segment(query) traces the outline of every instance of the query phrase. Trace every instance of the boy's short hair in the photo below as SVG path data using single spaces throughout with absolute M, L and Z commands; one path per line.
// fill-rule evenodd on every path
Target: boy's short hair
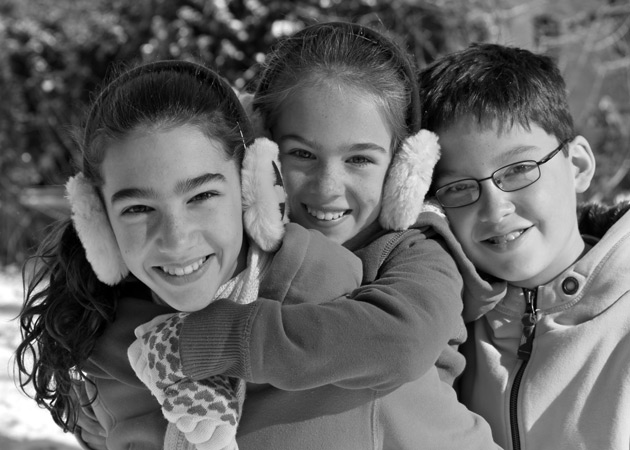
M 548 57 L 518 48 L 494 44 L 476 43 L 463 50 L 446 55 L 431 64 L 419 73 L 420 97 L 422 108 L 422 127 L 434 131 L 446 128 L 465 117 L 475 117 L 480 126 L 497 126 L 500 130 L 518 124 L 528 130 L 532 122 L 560 141 L 575 138 L 573 120 L 567 103 L 565 82 L 556 64 Z

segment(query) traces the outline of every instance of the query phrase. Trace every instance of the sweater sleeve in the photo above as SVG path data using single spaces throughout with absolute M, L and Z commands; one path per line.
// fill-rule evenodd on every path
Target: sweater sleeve
M 257 383 L 268 383 L 280 389 L 299 390 L 330 384 L 348 388 L 391 389 L 422 376 L 436 361 L 439 354 L 448 344 L 449 337 L 458 332 L 462 305 L 461 299 L 462 283 L 454 262 L 440 241 L 427 237 L 416 229 L 400 241 L 385 260 L 377 277 L 369 283 L 354 290 L 350 295 L 319 303 L 283 303 L 262 298 L 248 305 L 238 305 L 223 301 L 215 302 L 202 311 L 187 316 L 182 329 L 181 344 L 184 373 L 195 378 L 223 373 Z M 327 279 L 329 287 L 338 284 L 341 273 L 332 270 Z M 321 283 L 311 288 L 316 290 L 321 288 Z M 366 253 L 367 258 L 376 257 Z
M 318 303 L 331 300 L 350 293 L 361 285 L 362 277 L 362 264 L 360 258 L 349 250 L 332 241 L 318 231 L 307 229 L 295 223 L 288 223 L 282 245 L 274 255 L 270 267 L 260 284 L 259 296 L 265 298 L 279 301 L 286 304 L 309 302 Z

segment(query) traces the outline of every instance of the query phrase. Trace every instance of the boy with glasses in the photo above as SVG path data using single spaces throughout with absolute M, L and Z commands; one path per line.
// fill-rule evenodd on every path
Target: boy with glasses
M 581 235 L 576 214 L 577 195 L 587 190 L 595 170 L 595 160 L 588 141 L 574 132 L 561 73 L 549 58 L 521 49 L 490 44 L 475 44 L 464 50 L 444 57 L 423 70 L 420 75 L 423 127 L 438 133 L 443 154 L 435 169 L 432 189 L 464 251 L 477 270 L 478 278 L 465 280 L 468 286 L 482 286 L 488 294 L 484 297 L 466 295 L 465 319 L 470 322 L 470 335 L 463 351 L 469 361 L 461 380 L 461 400 L 490 423 L 495 441 L 506 449 L 629 449 L 630 437 L 630 214 L 615 214 L 615 222 L 600 236 Z

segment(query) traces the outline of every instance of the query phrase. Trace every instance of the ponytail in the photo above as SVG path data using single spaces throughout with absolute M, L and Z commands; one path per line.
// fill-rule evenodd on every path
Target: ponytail
M 58 224 L 41 244 L 37 253 L 24 267 L 25 301 L 19 316 L 22 341 L 16 351 L 16 359 L 21 389 L 28 395 L 32 395 L 39 405 L 49 410 L 55 422 L 65 431 L 73 431 L 76 424 L 76 409 L 71 396 L 73 383 L 78 379 L 84 379 L 82 368 L 93 350 L 97 339 L 102 333 L 106 325 L 113 320 L 118 296 L 118 288 L 106 285 L 98 280 L 85 256 L 85 252 L 70 219 Z M 34 388 L 34 393 L 27 389 L 28 384 Z

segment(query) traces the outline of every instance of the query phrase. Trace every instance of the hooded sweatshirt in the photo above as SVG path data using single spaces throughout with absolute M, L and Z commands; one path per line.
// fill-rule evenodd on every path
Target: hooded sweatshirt
M 532 290 L 524 290 L 497 280 L 490 282 L 479 277 L 466 283 L 478 287 L 475 297 L 469 290 L 466 300 L 466 318 L 471 320 L 469 340 L 463 348 L 468 364 L 462 378 L 461 399 L 469 408 L 483 416 L 490 424 L 495 441 L 507 450 L 516 449 L 540 450 L 583 449 L 627 450 L 630 446 L 630 214 L 616 207 L 612 214 L 603 214 L 600 207 L 581 212 L 580 231 L 594 232 L 596 236 L 582 235 L 590 250 L 553 280 Z

